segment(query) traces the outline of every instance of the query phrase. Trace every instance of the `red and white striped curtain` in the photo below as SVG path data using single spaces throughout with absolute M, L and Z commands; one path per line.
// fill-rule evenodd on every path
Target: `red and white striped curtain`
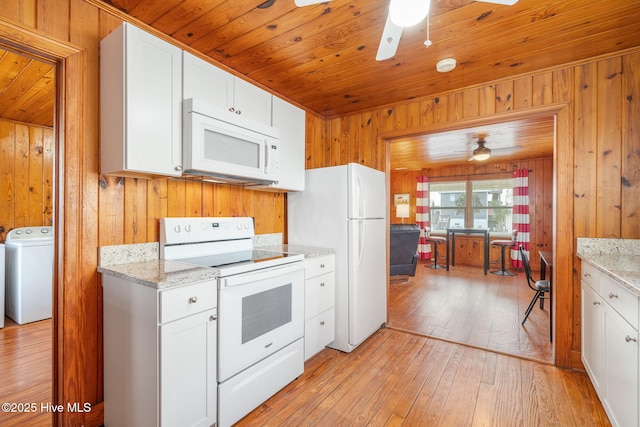
M 431 244 L 426 241 L 425 227 L 430 227 L 429 191 L 428 188 L 428 178 L 420 175 L 417 179 L 416 204 L 416 223 L 420 229 L 420 235 L 418 245 L 418 249 L 419 259 L 432 259 L 431 248 Z
M 522 245 L 529 258 L 530 240 L 530 227 L 529 204 L 528 177 L 529 172 L 528 169 L 521 169 L 513 172 L 513 213 L 512 228 L 518 232 L 517 239 L 518 246 Z M 519 252 L 516 246 L 511 252 L 512 266 L 516 268 L 522 268 L 523 266 Z

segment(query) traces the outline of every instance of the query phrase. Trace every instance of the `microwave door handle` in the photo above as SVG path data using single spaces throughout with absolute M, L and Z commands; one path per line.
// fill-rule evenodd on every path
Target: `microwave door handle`
M 264 173 L 268 175 L 270 162 L 271 161 L 269 144 L 267 140 L 262 140 L 264 141 L 265 155 Z

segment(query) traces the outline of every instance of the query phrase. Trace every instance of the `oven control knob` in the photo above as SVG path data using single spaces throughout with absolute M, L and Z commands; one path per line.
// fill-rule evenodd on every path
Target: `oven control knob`
M 181 226 L 177 225 L 175 227 L 174 225 L 174 230 L 176 233 L 180 233 L 181 229 L 180 231 L 180 227 Z
M 242 228 L 242 224 L 238 224 L 237 226 L 238 230 L 241 230 Z
M 185 225 L 185 232 L 190 232 L 191 230 L 191 226 L 189 225 Z

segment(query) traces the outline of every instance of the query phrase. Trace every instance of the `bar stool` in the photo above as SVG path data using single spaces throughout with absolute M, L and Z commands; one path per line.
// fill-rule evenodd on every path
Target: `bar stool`
M 437 263 L 438 253 L 438 245 L 441 243 L 446 243 L 446 238 L 437 236 L 428 236 L 425 238 L 427 242 L 433 243 L 434 247 L 434 264 L 432 265 L 427 265 L 426 267 L 434 269 L 444 269 L 446 268 L 442 266 Z
M 501 270 L 493 271 L 490 272 L 491 274 L 503 276 L 515 276 L 518 274 L 505 270 L 505 248 L 510 247 L 515 247 L 517 243 L 513 240 L 491 240 L 491 246 L 500 247 L 501 249 Z

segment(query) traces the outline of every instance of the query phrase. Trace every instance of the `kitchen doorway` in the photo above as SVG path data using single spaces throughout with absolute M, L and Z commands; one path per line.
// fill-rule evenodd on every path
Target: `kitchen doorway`
M 481 265 L 457 265 L 449 271 L 429 269 L 434 260 L 419 261 L 417 274 L 406 285 L 390 284 L 388 288 L 389 298 L 388 321 L 387 326 L 423 335 L 467 344 L 472 346 L 550 363 L 554 362 L 554 345 L 549 340 L 550 307 L 547 303 L 544 310 L 521 325 L 522 316 L 533 293 L 526 285 L 524 272 L 520 269 L 515 277 L 483 275 Z M 546 195 L 537 195 L 546 201 L 535 208 L 540 221 L 532 226 L 546 222 L 545 231 L 537 230 L 538 236 L 533 236 L 530 254 L 535 276 L 538 263 L 538 250 L 552 250 L 554 246 L 556 205 L 554 195 L 555 178 L 554 173 L 556 137 L 556 114 L 547 112 L 529 115 L 513 114 L 513 122 L 494 123 L 483 120 L 471 120 L 469 125 L 451 129 L 442 128 L 426 135 L 395 136 L 387 141 L 389 200 L 396 193 L 410 193 L 412 214 L 408 221 L 415 222 L 417 176 L 427 176 L 430 181 L 443 182 L 494 177 L 501 174 L 510 177 L 512 165 L 520 165 L 530 170 L 531 178 L 541 188 L 544 181 Z M 478 140 L 485 137 L 488 146 L 494 148 L 492 157 L 487 163 L 468 161 Z M 403 162 L 422 157 L 429 157 L 417 169 L 414 163 L 404 171 Z M 530 145 L 518 128 L 537 127 L 532 133 Z M 473 258 L 475 243 L 469 235 L 469 252 Z M 499 253 L 494 248 L 490 260 L 498 262 Z M 390 223 L 395 222 L 394 211 L 389 211 Z M 490 271 L 499 269 L 498 264 L 491 264 Z M 502 311 L 497 318 L 494 310 L 497 306 Z M 465 240 L 456 238 L 457 247 Z M 457 257 L 464 258 L 464 254 L 456 253 Z M 399 151 L 392 146 L 398 142 Z M 486 308 L 486 317 L 480 314 Z M 479 316 L 475 322 L 472 313 Z M 444 257 L 438 260 L 444 265 Z
M 0 40 L 0 175 L 2 179 L 0 183 L 0 243 L 4 243 L 10 230 L 32 228 L 56 230 L 54 222 L 59 209 L 55 204 L 58 143 L 56 139 L 55 118 L 57 66 L 55 62 L 27 53 L 28 49 L 19 47 L 10 42 Z M 12 310 L 12 317 L 4 310 L 4 326 L 0 331 L 0 369 L 3 373 L 2 401 L 11 404 L 22 405 L 29 401 L 32 406 L 31 410 L 1 411 L 0 424 L 52 424 L 52 414 L 42 410 L 40 405 L 54 402 L 53 392 L 54 388 L 54 353 L 55 277 L 52 273 L 49 285 L 38 283 L 38 288 L 49 288 L 51 309 L 47 314 L 42 302 L 38 302 L 37 315 L 27 316 L 16 316 L 17 309 Z M 47 269 L 45 265 L 39 265 L 37 260 L 25 261 L 27 269 Z M 26 312 L 33 304 L 25 298 L 20 305 L 20 310 Z M 52 251 L 56 251 L 57 245 L 53 244 Z M 27 253 L 23 250 L 21 254 L 26 257 Z M 27 280 L 17 280 L 18 284 Z

